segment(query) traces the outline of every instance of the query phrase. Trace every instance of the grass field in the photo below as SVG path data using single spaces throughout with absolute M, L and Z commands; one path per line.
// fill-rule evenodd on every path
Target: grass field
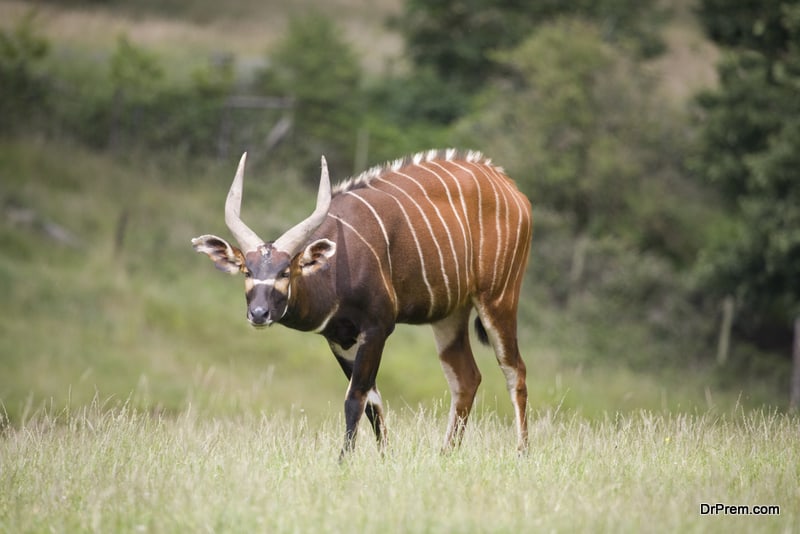
M 44 404 L 79 408 L 98 396 L 118 403 L 127 399 L 139 409 L 179 412 L 190 403 L 216 416 L 256 409 L 288 413 L 302 407 L 311 418 L 339 412 L 346 382 L 323 339 L 277 326 L 258 333 L 245 322 L 242 280 L 220 274 L 207 260 L 191 251 L 190 238 L 207 232 L 225 234 L 221 208 L 235 162 L 189 162 L 151 156 L 125 163 L 69 145 L 34 139 L 0 141 L 0 166 L 3 170 L 0 227 L 0 286 L 6 302 L 0 313 L 0 362 L 0 401 L 14 425 Z M 590 418 L 602 417 L 605 412 L 666 409 L 691 412 L 714 407 L 725 410 L 739 402 L 746 410 L 776 403 L 777 395 L 758 382 L 721 388 L 711 373 L 698 368 L 687 374 L 678 368 L 658 373 L 634 372 L 583 341 L 585 324 L 527 298 L 520 339 L 528 366 L 532 408 L 561 405 Z M 378 382 L 386 401 L 396 408 L 428 406 L 447 391 L 429 327 L 400 327 L 389 339 Z M 259 223 L 265 234 L 276 235 L 288 220 L 296 220 L 310 208 L 308 196 L 294 173 L 267 167 L 252 166 L 243 216 Z M 508 414 L 510 405 L 492 352 L 474 342 L 477 360 L 484 377 L 479 394 L 485 410 Z M 46 225 L 57 225 L 70 233 L 73 241 L 59 242 L 45 232 Z M 255 209 L 279 195 L 281 208 L 259 217 Z M 117 244 L 121 215 L 128 214 L 122 244 Z M 622 336 L 626 325 L 617 325 L 609 335 Z
M 571 414 L 551 410 L 533 413 L 530 452 L 521 458 L 515 451 L 512 425 L 490 414 L 471 421 L 462 449 L 445 456 L 438 452 L 446 410 L 402 411 L 389 417 L 390 449 L 382 459 L 364 427 L 355 454 L 340 466 L 336 460 L 341 434 L 341 418 L 333 417 L 314 425 L 300 415 L 285 417 L 251 413 L 235 418 L 207 418 L 189 410 L 172 417 L 153 416 L 124 407 L 109 410 L 97 403 L 74 412 L 53 410 L 34 414 L 18 429 L 6 429 L 0 442 L 0 531 L 5 532 L 669 532 L 796 532 L 800 521 L 800 454 L 796 418 L 764 412 L 687 415 L 639 412 L 592 422 Z M 702 506 L 772 506 L 771 515 L 702 514 Z
M 322 13 L 335 19 L 345 38 L 358 53 L 364 67 L 372 72 L 382 70 L 388 61 L 396 60 L 402 51 L 402 39 L 387 27 L 387 18 L 400 12 L 401 0 L 337 0 L 321 2 L 317 0 L 281 1 L 240 0 L 221 2 L 207 0 L 171 1 L 138 0 L 134 2 L 117 1 L 84 3 L 32 2 L 17 0 L 0 0 L 0 27 L 10 27 L 26 13 L 35 8 L 37 28 L 59 45 L 53 51 L 53 63 L 83 61 L 99 63 L 114 50 L 118 36 L 125 35 L 133 42 L 157 54 L 169 67 L 171 76 L 190 73 L 192 67 L 206 64 L 209 59 L 221 53 L 234 54 L 242 64 L 263 62 L 269 49 L 282 37 L 291 17 L 314 11 Z
M 653 346 L 635 324 L 593 325 L 539 300 L 535 243 L 520 323 L 520 341 L 529 372 L 531 447 L 527 456 L 518 457 L 504 381 L 490 351 L 472 342 L 484 380 L 462 450 L 445 456 L 439 454 L 449 400 L 429 327 L 399 327 L 389 340 L 378 381 L 386 404 L 391 446 L 383 459 L 365 430 L 351 459 L 340 466 L 336 460 L 343 433 L 342 408 L 345 380 L 322 338 L 277 327 L 256 333 L 245 321 L 242 281 L 224 276 L 190 249 L 190 238 L 207 232 L 226 236 L 222 207 L 238 154 L 229 161 L 190 161 L 179 154 L 105 154 L 35 135 L 0 140 L 0 388 L 0 534 L 23 532 L 738 532 L 795 532 L 800 521 L 800 455 L 797 417 L 774 411 L 785 399 L 772 380 L 739 377 L 733 384 L 702 362 L 636 370 L 609 347 L 669 356 L 669 347 Z M 313 5 L 338 19 L 372 73 L 400 52 L 400 39 L 382 26 L 386 16 L 399 10 L 400 0 L 304 0 L 299 2 L 113 1 L 97 3 L 37 2 L 39 25 L 55 44 L 52 61 L 103 62 L 123 33 L 184 74 L 221 49 L 245 60 L 260 58 L 281 33 L 291 14 Z M 271 237 L 309 211 L 314 200 L 295 170 L 274 167 L 262 160 L 249 167 L 243 217 Z M 700 514 L 702 504 L 779 506 L 780 516 Z M 32 6 L 29 2 L 0 0 L 0 25 L 10 24 Z M 674 37 L 694 59 L 710 52 L 676 30 Z M 675 80 L 687 63 L 682 59 L 661 66 Z M 708 63 L 693 64 L 700 83 L 707 83 Z M 615 340 L 599 346 L 590 339 Z
M 0 532 L 79 531 L 214 532 L 403 531 L 411 532 L 622 531 L 789 531 L 798 519 L 798 419 L 757 409 L 777 396 L 755 382 L 722 389 L 706 371 L 636 372 L 597 354 L 581 340 L 581 326 L 568 316 L 532 304 L 526 311 L 521 337 L 531 395 L 531 452 L 518 459 L 501 375 L 488 349 L 475 350 L 484 379 L 463 450 L 444 458 L 438 454 L 449 398 L 428 327 L 403 327 L 391 337 L 378 381 L 387 405 L 392 447 L 382 460 L 370 438 L 362 436 L 352 461 L 341 467 L 335 462 L 342 435 L 341 399 L 346 385 L 322 338 L 277 327 L 256 333 L 244 321 L 241 281 L 224 276 L 190 250 L 189 238 L 200 233 L 222 230 L 221 205 L 232 165 L 154 159 L 124 163 L 65 144 L 33 139 L 0 141 L 0 202 L 6 215 L 0 219 L 0 284 L 6 303 L 0 315 L 0 414 Z M 265 228 L 279 230 L 283 220 L 308 209 L 296 176 L 256 166 L 249 176 L 247 211 L 279 192 L 284 210 L 260 219 Z M 699 504 L 780 505 L 780 517 L 701 516 Z M 44 230 L 55 223 L 71 233 L 72 241 L 59 242 Z M 124 243 L 115 246 L 121 212 L 129 213 Z

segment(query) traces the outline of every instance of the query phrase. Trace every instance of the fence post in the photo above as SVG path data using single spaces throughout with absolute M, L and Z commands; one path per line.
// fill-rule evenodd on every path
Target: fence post
M 718 365 L 723 366 L 727 362 L 729 354 L 731 331 L 733 323 L 735 307 L 735 302 L 733 297 L 729 295 L 724 298 L 722 304 L 722 321 L 719 334 L 716 360 Z
M 569 275 L 569 283 L 568 292 L 566 296 L 566 303 L 569 304 L 579 291 L 584 273 L 587 250 L 589 244 L 589 240 L 585 235 L 581 234 L 576 239 L 574 243 Z
M 800 315 L 794 320 L 793 345 L 793 360 L 791 380 L 790 391 L 790 409 L 793 411 L 797 411 L 800 406 Z

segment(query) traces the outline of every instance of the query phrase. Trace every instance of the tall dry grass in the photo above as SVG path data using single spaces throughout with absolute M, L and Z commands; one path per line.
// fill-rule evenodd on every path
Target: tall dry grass
M 531 449 L 526 456 L 516 454 L 512 426 L 490 415 L 473 420 L 461 449 L 445 456 L 438 452 L 444 410 L 402 411 L 390 417 L 391 444 L 385 457 L 381 457 L 364 427 L 355 453 L 342 464 L 336 462 L 342 423 L 337 416 L 313 425 L 300 415 L 284 418 L 252 413 L 233 419 L 206 418 L 190 409 L 172 418 L 153 416 L 123 406 L 109 410 L 98 403 L 75 412 L 44 411 L 33 415 L 19 429 L 6 429 L 0 441 L 0 532 L 527 532 L 794 532 L 800 518 L 800 455 L 796 418 L 762 411 L 726 414 L 668 415 L 645 411 L 592 423 L 574 414 L 550 410 L 532 414 Z M 744 506 L 771 505 L 779 507 L 779 515 L 701 514 L 702 503 Z

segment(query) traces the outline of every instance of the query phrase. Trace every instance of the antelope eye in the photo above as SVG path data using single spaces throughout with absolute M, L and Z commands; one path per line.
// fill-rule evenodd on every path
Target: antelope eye
M 281 277 L 284 278 L 289 278 L 290 274 L 290 270 L 288 269 L 287 269 L 281 273 Z

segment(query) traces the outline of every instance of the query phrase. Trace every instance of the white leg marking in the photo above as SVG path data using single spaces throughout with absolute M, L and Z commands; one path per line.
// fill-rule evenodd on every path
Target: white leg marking
M 329 342 L 330 349 L 339 357 L 351 361 L 355 361 L 358 351 L 365 341 L 365 335 L 362 331 L 357 337 L 356 342 L 350 348 L 346 350 L 338 344 L 333 342 Z M 346 400 L 349 396 L 350 390 L 352 386 L 352 376 L 351 381 L 348 386 L 345 396 Z
M 484 312 L 485 308 L 475 301 L 475 306 L 488 335 L 492 347 L 494 351 L 499 365 L 504 375 L 514 411 L 518 438 L 522 441 L 523 431 L 522 422 L 525 417 L 525 406 L 519 406 L 517 402 L 516 393 L 516 389 L 519 376 L 518 371 L 513 367 L 508 366 L 503 362 L 507 361 L 505 349 L 500 340 L 495 326 L 487 314 Z
M 443 447 L 448 447 L 455 431 L 457 420 L 456 398 L 460 386 L 457 375 L 451 366 L 442 360 L 440 361 L 443 371 L 451 392 L 451 400 L 448 418 L 448 424 L 444 439 Z
M 382 399 L 379 393 L 376 388 L 372 388 L 367 395 L 367 402 L 372 404 L 382 409 Z

